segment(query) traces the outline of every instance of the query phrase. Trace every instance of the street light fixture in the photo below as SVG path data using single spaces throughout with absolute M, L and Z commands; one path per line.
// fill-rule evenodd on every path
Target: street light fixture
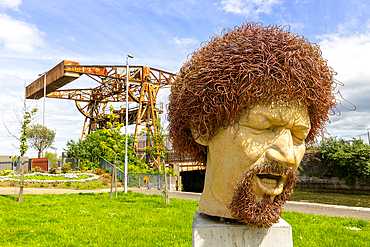
M 360 126 L 366 127 L 368 138 L 368 143 L 370 146 L 370 138 L 368 126 L 364 125 L 357 125 Z
M 128 89 L 129 77 L 130 73 L 128 60 L 130 59 L 128 58 L 133 58 L 133 56 L 129 55 L 127 55 L 126 60 L 126 105 L 125 124 L 125 134 L 126 138 L 125 147 L 125 159 L 124 178 L 124 193 L 127 193 L 127 181 L 128 175 L 127 177 L 128 163 L 127 149 L 128 143 L 128 102 Z
M 44 76 L 44 85 L 43 89 L 44 87 L 43 93 L 44 91 L 43 100 L 43 127 L 45 127 L 45 111 L 46 95 L 46 75 L 47 71 L 44 72 L 38 75 L 40 76 Z M 42 157 L 44 157 L 44 150 L 45 144 L 45 140 L 43 140 L 43 146 Z

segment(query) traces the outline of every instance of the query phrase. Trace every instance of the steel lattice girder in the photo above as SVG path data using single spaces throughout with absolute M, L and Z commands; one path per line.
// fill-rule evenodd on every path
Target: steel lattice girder
M 127 70 L 126 66 L 98 65 L 81 65 L 77 62 L 68 61 L 64 60 L 46 73 L 46 97 L 52 98 L 67 99 L 74 100 L 78 109 L 85 117 L 85 122 L 81 139 L 92 130 L 105 127 L 107 120 L 107 114 L 104 113 L 108 102 L 125 102 L 127 96 L 129 102 L 137 103 L 135 107 L 129 109 L 128 124 L 136 124 L 135 129 L 135 140 L 138 136 L 138 129 L 139 125 L 144 125 L 152 134 L 157 135 L 157 128 L 155 123 L 159 116 L 164 111 L 157 107 L 156 99 L 159 89 L 171 85 L 177 75 L 157 69 L 144 66 L 129 66 L 129 86 L 127 94 L 125 87 Z M 86 75 L 100 84 L 98 87 L 85 89 L 78 89 L 58 90 L 62 87 L 75 80 L 82 75 Z M 26 87 L 26 99 L 39 99 L 43 97 L 44 83 L 44 77 L 43 75 Z M 125 107 L 115 111 L 121 122 L 125 123 Z

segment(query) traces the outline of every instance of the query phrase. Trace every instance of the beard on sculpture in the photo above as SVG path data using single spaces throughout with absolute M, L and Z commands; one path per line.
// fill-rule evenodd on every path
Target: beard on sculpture
M 284 168 L 275 163 L 265 163 L 255 168 L 249 170 L 244 177 L 244 178 L 239 181 L 236 187 L 234 195 L 231 203 L 228 207 L 233 217 L 240 223 L 259 228 L 263 228 L 272 226 L 272 224 L 278 222 L 284 204 L 291 193 L 291 191 L 298 179 L 292 169 L 288 168 Z M 253 177 L 257 174 L 270 174 L 287 176 L 282 193 L 276 196 L 272 202 L 269 195 L 265 194 L 261 201 L 256 201 L 254 192 L 253 191 Z

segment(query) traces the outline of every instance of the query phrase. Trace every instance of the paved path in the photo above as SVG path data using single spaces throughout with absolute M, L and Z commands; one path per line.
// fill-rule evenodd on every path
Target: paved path
M 309 214 L 329 216 L 334 216 L 356 218 L 362 219 L 370 221 L 370 208 L 354 207 L 341 206 L 324 204 L 312 203 L 300 202 L 288 201 L 284 206 L 284 210 Z M 110 189 L 92 190 L 81 190 L 59 189 L 26 188 L 24 190 L 24 194 L 62 194 L 85 193 L 106 193 L 110 191 Z M 169 197 L 174 198 L 192 200 L 199 200 L 201 196 L 201 193 L 183 192 L 169 192 Z M 134 192 L 146 194 L 151 195 L 156 194 L 160 195 L 162 191 L 161 190 L 141 188 L 127 188 Z M 0 195 L 7 194 L 14 194 L 19 192 L 14 188 L 0 187 Z M 123 191 L 123 188 L 118 188 L 119 191 Z

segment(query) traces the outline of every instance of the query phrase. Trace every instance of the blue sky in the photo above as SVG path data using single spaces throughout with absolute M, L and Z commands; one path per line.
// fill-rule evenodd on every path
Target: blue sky
M 330 118 L 332 122 L 327 128 L 329 133 L 348 139 L 360 136 L 367 141 L 366 128 L 356 125 L 366 125 L 370 127 L 370 116 L 368 108 L 370 104 L 370 87 L 368 82 L 370 78 L 369 59 L 370 53 L 370 1 L 352 0 L 305 0 L 301 1 L 281 0 L 222 0 L 206 1 L 186 0 L 182 1 L 152 0 L 121 1 L 115 0 L 65 0 L 61 1 L 19 0 L 0 0 L 0 118 L 16 134 L 18 129 L 16 113 L 20 114 L 22 103 L 21 98 L 24 94 L 24 86 L 38 78 L 38 74 L 50 69 L 63 60 L 77 61 L 81 64 L 125 64 L 127 54 L 134 56 L 129 64 L 148 66 L 175 73 L 179 70 L 189 54 L 199 47 L 200 43 L 208 40 L 213 33 L 219 35 L 223 27 L 233 28 L 247 21 L 261 22 L 265 24 L 290 25 L 291 32 L 299 34 L 320 45 L 324 56 L 328 62 L 338 73 L 336 79 L 344 83 L 345 87 L 339 88 L 345 98 L 356 104 L 357 110 L 353 112 L 340 107 L 341 115 Z M 60 155 L 67 140 L 80 138 L 84 119 L 75 106 L 73 101 L 53 99 L 46 99 L 46 125 L 57 132 L 55 146 Z M 18 146 L 17 142 L 9 135 L 1 122 L 0 127 L 0 153 L 13 155 L 19 153 L 11 144 Z M 70 83 L 69 88 L 96 86 L 89 80 L 82 78 Z M 167 103 L 168 90 L 164 90 L 159 97 L 160 101 Z M 42 114 L 42 100 L 28 102 L 32 106 L 37 106 Z M 36 156 L 37 152 L 31 148 L 27 154 L 32 157 Z M 41 114 L 35 123 L 42 123 Z

